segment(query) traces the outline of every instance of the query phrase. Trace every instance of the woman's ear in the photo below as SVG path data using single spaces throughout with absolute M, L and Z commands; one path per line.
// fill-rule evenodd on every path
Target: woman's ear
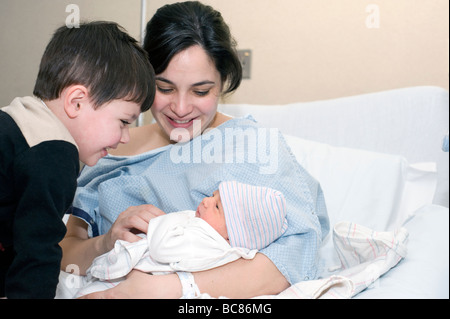
M 64 110 L 68 117 L 72 119 L 78 116 L 82 108 L 89 105 L 90 107 L 89 100 L 89 93 L 88 89 L 84 86 L 80 85 L 72 85 L 65 89 L 64 96 Z

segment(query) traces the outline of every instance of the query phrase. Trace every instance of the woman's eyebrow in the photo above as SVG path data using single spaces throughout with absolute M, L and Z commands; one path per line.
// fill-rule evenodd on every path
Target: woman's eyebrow
M 168 84 L 174 85 L 174 83 L 169 80 L 162 77 L 156 77 L 155 80 L 164 82 Z
M 216 83 L 212 81 L 206 80 L 204 81 L 203 81 L 193 84 L 192 87 L 200 86 L 205 85 L 215 85 Z
M 205 85 L 213 85 L 217 84 L 213 81 L 207 80 L 199 82 L 198 82 L 191 85 L 191 87 L 195 87 Z M 173 82 L 165 78 L 161 77 L 156 77 L 155 80 L 159 81 L 164 82 L 171 85 L 176 85 Z

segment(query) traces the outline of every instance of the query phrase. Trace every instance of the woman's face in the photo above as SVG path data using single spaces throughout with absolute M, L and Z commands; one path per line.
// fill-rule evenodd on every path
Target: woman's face
M 185 142 L 200 134 L 211 125 L 216 115 L 217 109 L 222 88 L 222 83 L 220 74 L 217 70 L 213 62 L 206 53 L 200 46 L 193 46 L 174 56 L 165 71 L 156 76 L 156 83 L 157 87 L 155 100 L 151 109 L 153 116 L 163 131 L 172 142 Z

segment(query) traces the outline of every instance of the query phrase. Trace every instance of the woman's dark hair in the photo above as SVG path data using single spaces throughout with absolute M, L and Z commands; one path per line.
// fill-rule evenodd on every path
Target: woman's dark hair
M 216 11 L 211 7 L 196 1 L 185 2 L 172 4 L 161 7 L 147 24 L 146 33 L 144 44 L 144 49 L 148 52 L 150 61 L 154 68 L 156 74 L 160 74 L 165 71 L 173 57 L 180 52 L 192 46 L 197 45 L 203 48 L 215 64 L 216 68 L 220 74 L 223 83 L 228 85 L 223 89 L 225 94 L 233 92 L 239 87 L 242 80 L 242 67 L 236 51 L 236 43 L 232 37 L 228 26 L 225 22 L 220 12 Z
M 148 59 L 148 55 L 139 45 L 136 40 L 127 34 L 124 29 L 114 22 L 96 21 L 98 22 L 82 23 L 79 28 L 60 27 L 54 34 L 45 51 L 41 61 L 40 67 L 33 94 L 44 100 L 53 100 L 59 98 L 63 90 L 72 85 L 82 85 L 88 88 L 91 100 L 96 108 L 113 100 L 122 99 L 139 104 L 142 112 L 148 111 L 153 103 L 156 88 L 154 71 Z

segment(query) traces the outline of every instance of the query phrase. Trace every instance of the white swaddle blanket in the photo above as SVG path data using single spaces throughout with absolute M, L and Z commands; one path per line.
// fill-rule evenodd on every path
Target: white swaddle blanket
M 195 211 L 184 211 L 165 215 L 152 219 L 149 224 L 147 236 L 141 234 L 142 240 L 132 243 L 120 240 L 116 242 L 113 250 L 96 258 L 91 266 L 87 271 L 87 285 L 78 292 L 76 297 L 115 286 L 133 269 L 152 274 L 162 274 L 180 271 L 195 272 L 215 268 L 240 258 L 251 259 L 256 255 L 257 251 L 238 247 L 231 247 L 225 239 L 221 236 L 204 220 L 195 217 Z

